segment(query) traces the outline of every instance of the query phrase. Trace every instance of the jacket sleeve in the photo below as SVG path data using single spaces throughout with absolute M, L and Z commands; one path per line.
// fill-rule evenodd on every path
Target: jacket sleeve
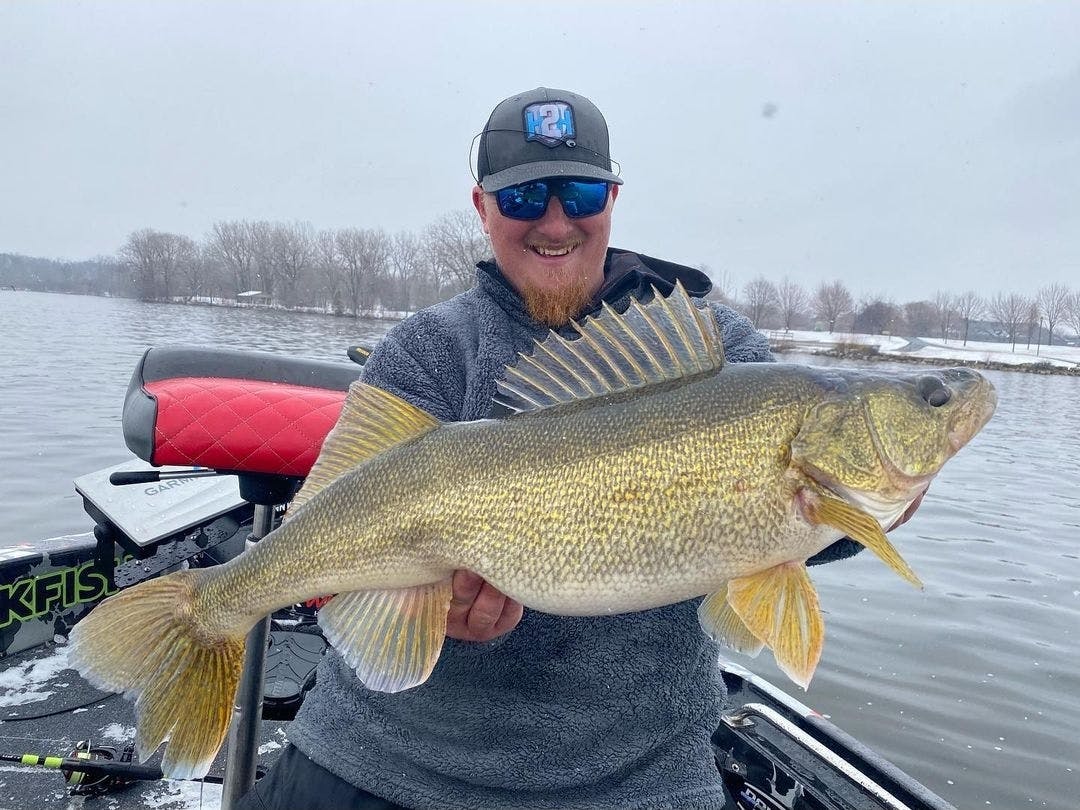
M 770 362 L 774 361 L 768 342 L 764 335 L 756 330 L 749 319 L 729 307 L 718 302 L 711 301 L 705 303 L 712 311 L 720 328 L 723 339 L 726 360 L 733 363 L 748 362 Z
M 462 384 L 452 372 L 443 355 L 449 356 L 450 337 L 438 319 L 425 312 L 417 314 L 393 327 L 378 344 L 364 364 L 361 380 L 395 395 L 422 409 L 443 422 L 456 421 L 459 409 L 454 406 L 454 389 Z

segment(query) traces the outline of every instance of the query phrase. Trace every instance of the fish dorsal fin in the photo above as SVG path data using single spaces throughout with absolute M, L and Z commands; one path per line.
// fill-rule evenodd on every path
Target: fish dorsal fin
M 605 303 L 600 314 L 572 324 L 580 337 L 569 341 L 553 331 L 542 341 L 538 341 L 532 355 L 520 355 L 516 363 L 506 368 L 495 398 L 496 402 L 517 412 L 538 410 L 554 405 L 578 401 L 692 376 L 721 368 L 724 363 L 723 344 L 718 325 L 711 312 L 698 309 L 679 282 L 666 299 L 653 286 L 653 299 L 645 306 L 634 300 L 625 313 L 621 315 Z
M 325 439 L 319 455 L 311 469 L 302 488 L 292 502 L 289 511 L 294 511 L 338 477 L 378 454 L 398 444 L 425 434 L 439 425 L 439 421 L 421 409 L 390 393 L 358 381 L 351 384 L 337 423 Z

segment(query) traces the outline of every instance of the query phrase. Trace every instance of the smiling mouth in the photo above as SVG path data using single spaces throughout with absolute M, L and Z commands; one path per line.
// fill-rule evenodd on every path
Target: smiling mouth
M 548 257 L 559 257 L 568 255 L 576 249 L 578 244 L 560 247 L 548 247 L 536 245 L 529 246 L 533 252 L 541 256 Z

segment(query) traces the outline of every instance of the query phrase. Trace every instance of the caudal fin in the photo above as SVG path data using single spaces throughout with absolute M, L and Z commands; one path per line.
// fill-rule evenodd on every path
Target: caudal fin
M 226 735 L 243 661 L 244 637 L 209 638 L 197 628 L 193 596 L 206 571 L 185 571 L 139 584 L 105 600 L 75 626 L 70 637 L 72 663 L 90 683 L 100 688 L 122 692 L 136 703 L 136 751 L 143 762 L 168 738 L 161 771 L 170 778 L 187 779 L 205 776 Z

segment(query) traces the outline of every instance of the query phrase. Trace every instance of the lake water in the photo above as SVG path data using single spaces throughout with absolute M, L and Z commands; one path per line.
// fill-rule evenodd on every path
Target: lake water
M 784 687 L 961 808 L 1077 808 L 1080 797 L 1080 378 L 990 371 L 999 394 L 999 409 L 991 424 L 938 476 L 917 516 L 891 537 L 926 585 L 921 593 L 902 581 L 871 554 L 812 569 L 826 616 L 827 642 L 809 693 L 798 692 L 765 656 L 738 661 Z M 133 368 L 146 347 L 180 343 L 261 350 L 344 362 L 347 345 L 374 343 L 390 324 L 268 311 L 156 305 L 109 299 L 0 291 L 0 492 L 8 505 L 0 529 L 0 546 L 89 530 L 92 526 L 71 486 L 75 477 L 131 458 L 120 433 L 121 405 Z

